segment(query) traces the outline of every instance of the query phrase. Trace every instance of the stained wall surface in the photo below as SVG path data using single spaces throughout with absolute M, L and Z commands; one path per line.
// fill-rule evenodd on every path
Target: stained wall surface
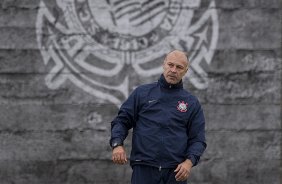
M 188 74 L 184 79 L 184 87 L 198 97 L 203 107 L 206 118 L 206 133 L 208 146 L 198 166 L 194 167 L 189 180 L 189 184 L 280 184 L 282 179 L 281 155 L 281 2 L 277 0 L 202 0 L 157 0 L 151 1 L 87 0 L 0 0 L 0 7 L 0 184 L 123 184 L 130 183 L 131 167 L 127 164 L 120 167 L 111 163 L 111 149 L 108 144 L 110 133 L 110 122 L 116 115 L 120 105 L 137 85 L 158 80 L 162 70 L 161 65 L 166 52 L 175 49 L 185 50 L 190 54 L 191 66 Z M 131 134 L 124 143 L 129 154 L 131 146 Z

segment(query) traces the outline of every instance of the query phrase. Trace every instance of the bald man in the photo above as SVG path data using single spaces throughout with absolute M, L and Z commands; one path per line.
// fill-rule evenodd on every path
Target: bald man
M 132 147 L 130 158 L 130 164 L 133 170 L 131 181 L 132 184 L 185 184 L 191 172 L 192 167 L 197 165 L 201 156 L 206 148 L 205 133 L 205 120 L 202 108 L 197 98 L 184 89 L 182 79 L 187 72 L 189 67 L 189 61 L 185 53 L 178 50 L 174 50 L 166 55 L 163 65 L 163 72 L 158 81 L 150 84 L 141 85 L 135 89 L 125 102 L 121 106 L 117 116 L 111 123 L 111 135 L 110 144 L 112 148 L 112 159 L 115 164 L 125 164 L 127 160 L 126 152 L 123 143 L 128 134 L 128 130 L 133 128 Z

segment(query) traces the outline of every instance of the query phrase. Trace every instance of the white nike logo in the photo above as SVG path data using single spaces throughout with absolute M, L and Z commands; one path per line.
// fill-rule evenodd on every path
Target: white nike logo
M 148 103 L 151 103 L 156 101 L 158 100 L 149 100 Z

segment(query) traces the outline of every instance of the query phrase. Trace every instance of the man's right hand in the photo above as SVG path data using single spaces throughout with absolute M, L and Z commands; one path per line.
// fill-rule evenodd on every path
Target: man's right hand
M 127 161 L 126 153 L 124 147 L 122 146 L 118 146 L 112 150 L 112 159 L 114 163 L 119 164 L 125 164 Z

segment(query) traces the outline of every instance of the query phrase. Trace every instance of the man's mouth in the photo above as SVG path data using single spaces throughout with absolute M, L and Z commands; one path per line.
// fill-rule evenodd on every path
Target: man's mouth
M 169 79 L 170 78 L 176 79 L 177 77 L 173 75 L 168 75 Z

